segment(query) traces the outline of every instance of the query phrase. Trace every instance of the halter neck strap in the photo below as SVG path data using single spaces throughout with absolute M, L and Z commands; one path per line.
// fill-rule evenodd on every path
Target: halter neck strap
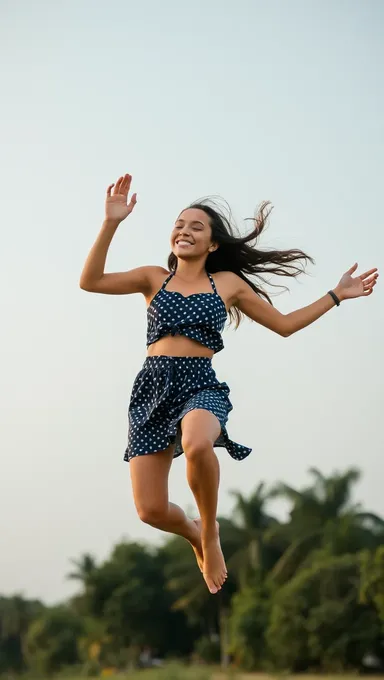
M 211 283 L 212 288 L 215 294 L 217 294 L 217 291 L 216 286 L 213 279 L 212 275 L 208 272 L 207 273 L 208 277 Z
M 165 289 L 165 288 L 173 276 L 174 276 L 175 272 L 173 270 L 165 280 L 161 288 L 161 289 Z

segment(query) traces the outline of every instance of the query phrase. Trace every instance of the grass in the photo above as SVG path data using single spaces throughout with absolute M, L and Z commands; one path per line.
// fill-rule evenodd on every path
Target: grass
M 244 673 L 232 671 L 225 673 L 202 667 L 196 666 L 192 668 L 183 667 L 178 665 L 173 665 L 160 669 L 128 673 L 123 673 L 116 675 L 104 675 L 100 677 L 110 680 L 279 680 L 282 676 L 278 674 L 274 675 L 270 675 L 262 673 Z M 297 676 L 284 675 L 284 680 L 356 680 L 356 675 L 351 674 L 329 675 L 304 675 Z M 374 676 L 374 680 L 384 680 L 384 676 Z M 84 680 L 84 678 L 73 678 L 70 680 Z
M 100 680 L 356 680 L 357 674 L 341 674 L 317 675 L 305 674 L 301 675 L 254 673 L 245 673 L 238 671 L 229 671 L 226 673 L 216 669 L 202 666 L 187 667 L 176 663 L 158 669 L 137 671 L 116 673 L 105 671 L 99 676 Z M 57 677 L 57 680 L 85 680 L 86 676 L 67 675 L 64 674 Z M 384 676 L 375 675 L 373 680 L 384 680 Z

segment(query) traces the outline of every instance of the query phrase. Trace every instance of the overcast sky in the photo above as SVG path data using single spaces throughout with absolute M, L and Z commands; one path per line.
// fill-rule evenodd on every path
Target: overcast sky
M 121 174 L 130 171 L 139 201 L 133 215 L 122 225 L 111 247 L 108 270 L 123 270 L 146 264 L 166 264 L 172 222 L 184 206 L 201 196 L 217 194 L 229 201 L 241 227 L 261 200 L 270 199 L 275 207 L 263 245 L 301 248 L 313 255 L 317 264 L 274 303 L 286 313 L 321 297 L 357 259 L 362 270 L 382 265 L 384 248 L 382 202 L 384 170 L 383 5 L 382 0 L 162 0 L 117 0 L 113 3 L 73 0 L 1 2 L 2 111 L 1 140 L 2 247 L 1 252 L 1 363 L 0 594 L 20 592 L 52 603 L 68 596 L 75 586 L 65 580 L 70 558 L 90 551 L 101 561 L 121 538 L 157 541 L 159 534 L 136 519 L 130 488 L 129 466 L 122 461 L 127 435 L 127 408 L 132 382 L 145 357 L 145 306 L 142 297 L 101 297 L 80 291 L 78 281 L 83 263 L 103 220 L 105 188 Z M 260 480 L 272 483 L 279 479 L 299 487 L 308 482 L 307 469 L 315 465 L 326 473 L 357 464 L 364 474 L 355 496 L 366 508 L 384 515 L 383 476 L 379 465 L 383 452 L 383 295 L 379 285 L 371 298 L 347 302 L 309 328 L 286 340 L 250 322 L 225 333 L 226 350 L 214 358 L 215 371 L 231 386 L 234 409 L 228 425 L 231 439 L 253 447 L 253 454 L 241 464 L 219 449 L 222 471 L 220 513 L 231 512 L 230 488 L 249 493 Z M 186 508 L 193 503 L 185 478 L 185 460 L 178 458 L 171 472 L 171 498 Z M 272 508 L 284 517 L 283 505 Z

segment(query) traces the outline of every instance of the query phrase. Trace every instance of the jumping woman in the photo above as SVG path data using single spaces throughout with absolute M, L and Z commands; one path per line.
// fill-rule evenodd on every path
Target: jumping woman
M 234 460 L 242 460 L 252 452 L 250 448 L 231 441 L 226 428 L 229 413 L 232 409 L 227 383 L 219 382 L 212 367 L 212 356 L 223 349 L 222 332 L 228 316 L 238 325 L 243 314 L 283 337 L 287 337 L 311 324 L 346 299 L 370 296 L 378 278 L 376 267 L 355 278 L 356 263 L 345 273 L 336 287 L 312 304 L 288 314 L 282 314 L 273 307 L 267 293 L 249 277 L 253 275 L 259 284 L 265 274 L 293 277 L 300 273 L 310 258 L 300 250 L 262 251 L 255 247 L 269 212 L 269 204 L 264 202 L 255 218 L 251 232 L 243 238 L 235 234 L 229 218 L 209 201 L 192 204 L 180 213 L 171 232 L 171 253 L 168 259 L 168 269 L 158 266 L 145 266 L 121 273 L 104 273 L 109 246 L 119 225 L 132 211 L 136 203 L 136 194 L 128 201 L 132 177 L 127 174 L 107 188 L 105 218 L 101 230 L 88 256 L 81 276 L 80 287 L 88 292 L 108 294 L 142 293 L 147 303 L 147 358 L 134 383 L 129 408 L 129 434 L 124 459 L 129 462 L 135 506 L 141 520 L 159 529 L 184 537 L 192 546 L 209 591 L 216 594 L 221 588 L 227 575 L 216 519 L 219 482 L 219 463 L 214 451 L 215 446 L 225 447 Z M 199 511 L 199 519 L 189 519 L 180 507 L 168 501 L 168 478 L 172 460 L 184 452 L 186 458 L 187 478 Z

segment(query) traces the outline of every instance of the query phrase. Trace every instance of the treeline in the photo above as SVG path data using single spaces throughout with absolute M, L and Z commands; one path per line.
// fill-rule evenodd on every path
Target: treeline
M 49 674 L 70 666 L 80 665 L 84 673 L 96 675 L 107 667 L 122 668 L 138 665 L 154 657 L 196 659 L 209 663 L 228 662 L 245 669 L 335 671 L 384 667 L 384 520 L 351 502 L 352 490 L 360 476 L 356 468 L 326 477 L 315 469 L 310 469 L 311 483 L 306 489 L 296 489 L 281 483 L 270 490 L 261 483 L 249 497 L 233 492 L 234 505 L 230 518 L 220 518 L 222 542 L 229 573 L 228 581 L 220 595 L 210 596 L 198 569 L 190 546 L 181 539 L 171 538 L 159 549 L 135 543 L 123 543 L 116 546 L 107 560 L 99 565 L 89 554 L 72 561 L 73 569 L 68 577 L 79 581 L 80 593 L 63 605 L 52 607 L 17 596 L 0 598 L 0 673 L 32 671 L 41 674 Z M 280 522 L 268 512 L 269 500 L 281 496 L 290 502 L 288 521 Z

